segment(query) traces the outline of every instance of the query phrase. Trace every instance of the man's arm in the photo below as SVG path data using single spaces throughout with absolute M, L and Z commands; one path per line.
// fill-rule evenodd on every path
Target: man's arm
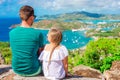
M 42 48 L 39 48 L 37 53 L 38 55 L 39 57 L 40 55 L 40 54 L 44 49 L 44 47 L 40 47 Z
M 39 48 L 37 53 L 38 55 L 38 57 L 43 50 L 44 48 L 44 42 L 42 33 L 40 33 L 39 38 Z

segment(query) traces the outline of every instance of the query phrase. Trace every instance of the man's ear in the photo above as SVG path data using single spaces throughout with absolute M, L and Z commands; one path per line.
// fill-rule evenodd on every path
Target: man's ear
M 29 19 L 32 20 L 35 18 L 32 16 L 30 16 Z
M 34 20 L 34 16 L 30 16 L 32 17 L 32 20 Z
M 35 17 L 31 16 L 29 18 L 30 21 L 34 19 L 33 18 Z
M 32 16 L 30 16 L 29 19 L 30 23 L 32 21 L 33 22 L 34 21 L 34 17 Z

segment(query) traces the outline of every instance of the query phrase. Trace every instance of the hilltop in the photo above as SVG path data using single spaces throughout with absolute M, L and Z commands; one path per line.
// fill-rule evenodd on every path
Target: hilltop
M 63 20 L 61 21 L 70 20 L 74 20 L 72 21 L 77 20 L 120 20 L 120 15 L 114 14 L 107 14 L 93 13 L 88 12 L 84 11 L 74 11 L 76 12 L 66 13 L 62 14 L 50 15 L 39 16 L 38 19 L 41 20 L 46 20 L 44 19 L 51 20 Z

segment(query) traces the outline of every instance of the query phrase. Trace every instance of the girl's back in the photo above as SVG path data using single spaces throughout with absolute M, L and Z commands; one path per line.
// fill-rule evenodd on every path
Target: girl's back
M 51 47 L 48 43 L 45 48 L 42 52 L 39 58 L 39 59 L 43 61 L 43 68 L 44 76 L 48 78 L 51 77 L 56 79 L 60 79 L 65 77 L 65 73 L 64 66 L 62 61 L 67 55 L 68 57 L 68 52 L 65 46 L 61 45 L 55 48 L 52 54 L 50 64 L 49 61 L 51 49 L 50 47 Z

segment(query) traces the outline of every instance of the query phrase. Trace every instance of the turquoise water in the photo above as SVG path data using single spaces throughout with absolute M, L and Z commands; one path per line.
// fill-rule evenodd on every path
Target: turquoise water
M 120 20 L 76 20 L 82 22 L 82 23 L 95 24 L 101 24 L 114 22 L 120 22 Z M 64 20 L 64 22 L 73 22 L 75 20 L 71 20 L 67 19 L 69 20 Z
M 79 20 L 80 22 L 93 24 L 101 24 L 114 22 L 120 22 L 120 20 Z
M 85 36 L 84 32 L 82 31 L 76 31 L 72 32 L 71 30 L 66 30 L 68 31 L 64 31 L 63 34 L 63 39 L 61 44 L 65 45 L 68 49 L 74 49 L 79 48 L 85 46 L 91 39 L 92 41 L 92 38 L 86 37 Z M 47 35 L 48 31 L 49 30 L 41 30 L 44 35 L 44 37 L 45 43 L 44 41 L 45 44 L 48 43 L 46 35 Z
M 101 29 L 103 31 L 110 31 L 114 29 L 114 27 L 106 27 Z

